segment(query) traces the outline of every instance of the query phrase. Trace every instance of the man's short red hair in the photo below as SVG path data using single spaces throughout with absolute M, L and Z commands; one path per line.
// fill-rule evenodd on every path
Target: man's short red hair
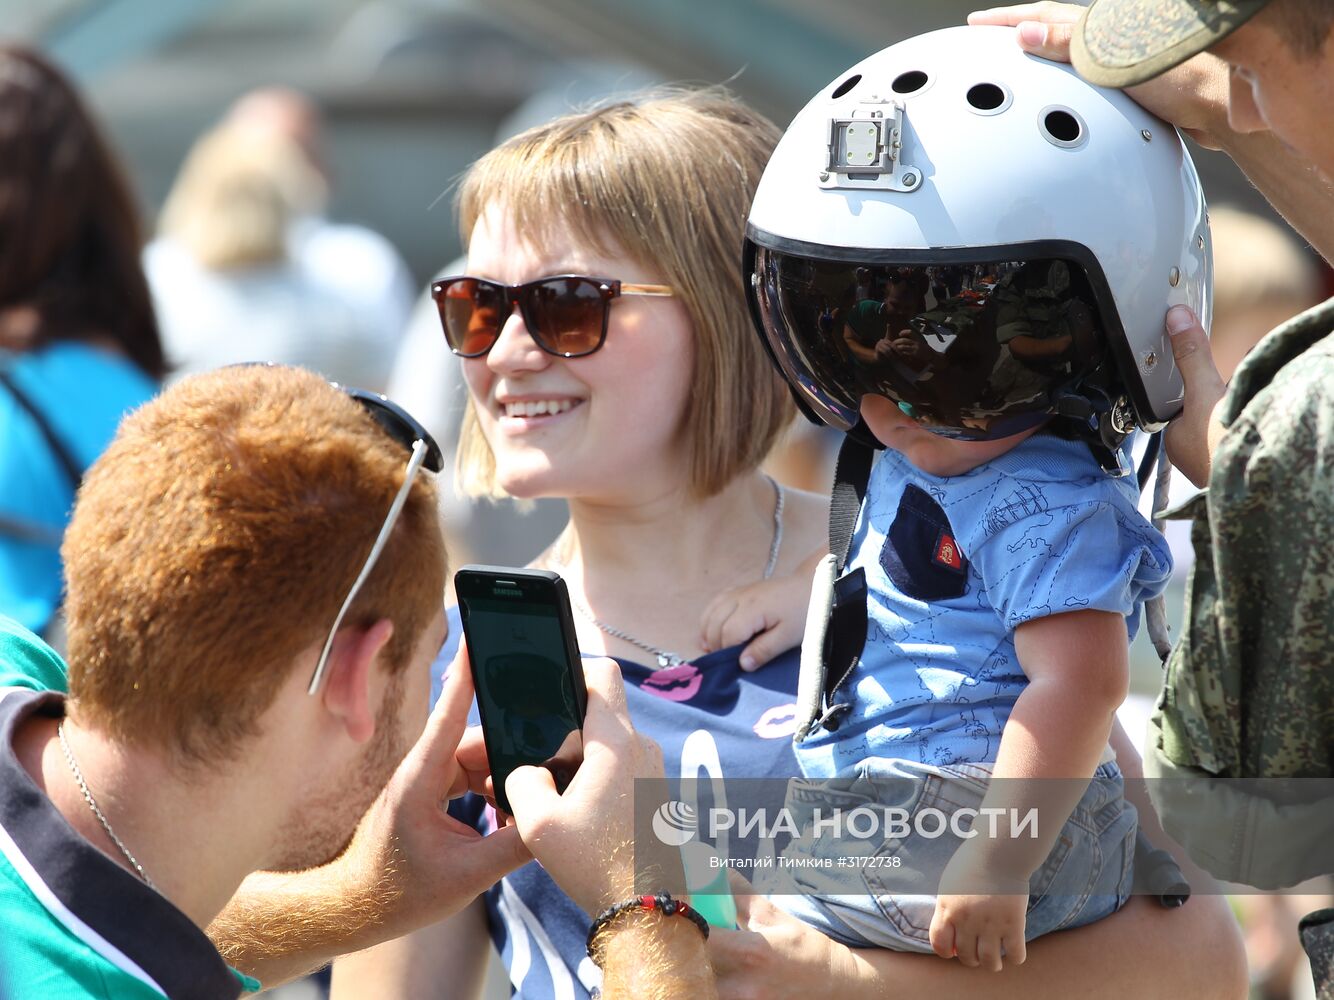
M 293 368 L 241 367 L 186 379 L 127 418 L 80 490 L 62 551 L 66 570 L 70 692 L 82 717 L 126 741 L 155 743 L 185 758 L 203 762 L 225 756 L 250 735 L 288 676 L 298 653 L 322 641 L 372 545 L 405 472 L 408 452 L 384 432 L 360 405 L 314 374 Z M 434 486 L 424 474 L 416 481 L 395 530 L 343 624 L 367 626 L 384 617 L 395 623 L 386 658 L 391 671 L 401 670 L 443 601 L 446 561 Z

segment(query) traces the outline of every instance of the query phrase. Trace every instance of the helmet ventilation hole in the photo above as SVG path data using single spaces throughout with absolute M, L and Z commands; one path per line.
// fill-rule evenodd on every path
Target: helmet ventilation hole
M 853 74 L 841 82 L 831 94 L 831 99 L 837 99 L 841 98 L 850 92 L 861 80 L 861 74 Z
M 966 93 L 966 101 L 973 112 L 982 115 L 996 115 L 1004 111 L 1010 106 L 1012 99 L 1010 92 L 1000 85 L 988 82 L 975 84 Z
M 928 80 L 927 74 L 919 70 L 912 70 L 900 74 L 893 80 L 891 87 L 894 92 L 900 94 L 911 94 L 923 89 Z
M 975 85 L 968 90 L 966 97 L 969 104 L 974 108 L 980 111 L 994 111 L 1000 108 L 1005 102 L 1006 96 L 1005 92 L 1000 86 L 990 83 L 981 83 Z
M 1080 145 L 1086 136 L 1086 128 L 1081 118 L 1068 108 L 1058 107 L 1047 107 L 1040 114 L 1040 129 L 1046 139 L 1056 145 L 1069 148 Z

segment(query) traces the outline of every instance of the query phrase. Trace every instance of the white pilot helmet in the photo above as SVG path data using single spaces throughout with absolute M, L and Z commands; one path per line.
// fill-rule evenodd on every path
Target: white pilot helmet
M 794 119 L 779 143 L 760 181 L 747 225 L 745 263 L 752 317 L 807 415 L 844 430 L 857 429 L 860 398 L 867 391 L 887 395 L 929 429 L 954 437 L 995 439 L 1048 420 L 1113 449 L 1136 424 L 1154 430 L 1180 410 L 1183 390 L 1164 328 L 1164 314 L 1172 303 L 1188 304 L 1208 326 L 1211 294 L 1210 244 L 1205 203 L 1194 166 L 1176 130 L 1118 91 L 1093 87 L 1067 66 L 1024 54 L 1008 27 L 947 28 L 900 42 L 859 62 L 822 90 Z

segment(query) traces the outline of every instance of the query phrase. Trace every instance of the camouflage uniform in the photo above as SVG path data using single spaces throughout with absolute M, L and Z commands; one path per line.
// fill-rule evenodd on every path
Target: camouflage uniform
M 1273 779 L 1334 777 L 1334 305 L 1334 298 L 1278 328 L 1260 343 L 1240 367 L 1222 404 L 1221 419 L 1226 432 L 1214 456 L 1208 492 L 1185 505 L 1179 514 L 1195 518 L 1192 535 L 1196 558 L 1187 589 L 1184 633 L 1171 654 L 1150 735 L 1145 774 L 1167 780 L 1150 784 L 1165 825 L 1198 863 L 1220 877 L 1265 888 L 1282 887 L 1334 869 L 1334 839 L 1330 782 L 1286 782 Z
M 1316 1000 L 1334 1000 L 1334 908 L 1314 912 L 1305 916 L 1298 927 L 1303 946 L 1311 963 L 1314 982 L 1317 989 Z

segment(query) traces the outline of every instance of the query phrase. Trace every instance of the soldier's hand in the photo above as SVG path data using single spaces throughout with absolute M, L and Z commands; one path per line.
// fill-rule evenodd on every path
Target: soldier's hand
M 1226 133 L 1229 78 L 1227 64 L 1213 55 L 1203 53 L 1149 81 L 1126 89 L 1127 94 L 1149 111 L 1175 125 L 1194 140 L 1211 149 L 1219 148 L 1218 136 Z M 1059 62 L 1070 62 L 1070 45 L 1077 23 L 1085 10 L 1081 5 L 1046 1 L 975 11 L 968 16 L 969 25 L 999 25 L 1016 27 L 1018 44 L 1031 54 Z
M 1199 488 L 1208 483 L 1212 454 L 1223 429 L 1217 418 L 1217 410 L 1226 388 L 1212 356 L 1208 339 L 1193 311 L 1183 305 L 1177 305 L 1168 311 L 1166 322 L 1174 358 L 1186 385 L 1183 412 L 1170 423 L 1165 433 L 1165 444 L 1171 462 Z

